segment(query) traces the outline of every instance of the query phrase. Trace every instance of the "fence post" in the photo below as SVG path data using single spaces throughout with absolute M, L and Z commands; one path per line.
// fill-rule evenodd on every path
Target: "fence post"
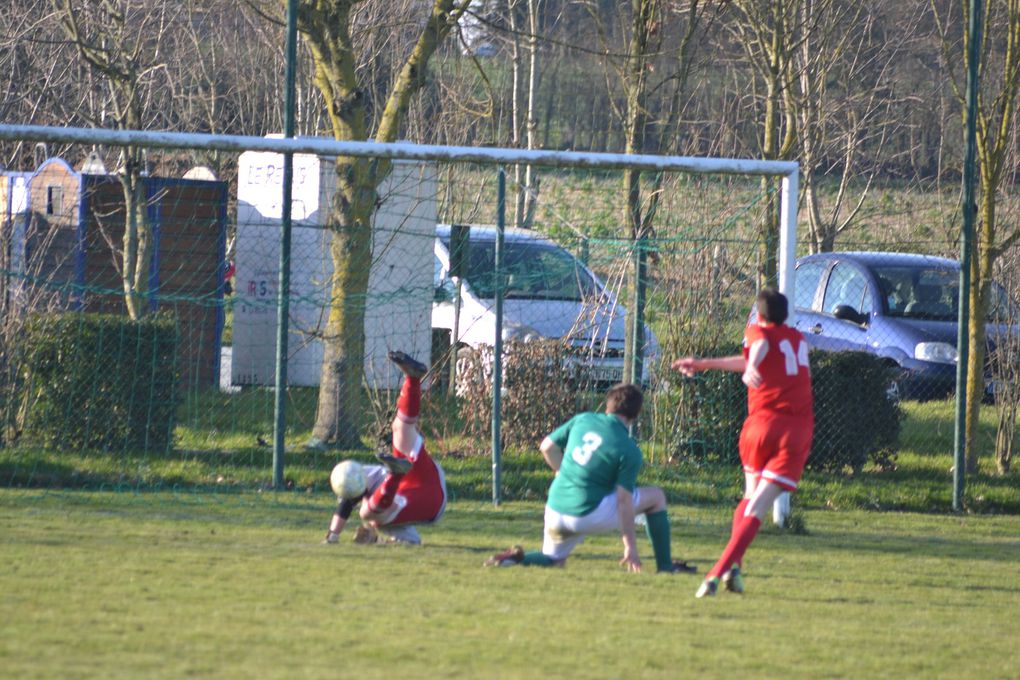
M 502 343 L 504 286 L 503 269 L 505 217 L 505 201 L 506 178 L 505 168 L 500 166 L 497 179 L 497 209 L 496 222 L 497 232 L 495 246 L 495 298 L 494 302 L 495 330 L 493 354 L 492 407 L 492 496 L 494 506 L 500 505 L 501 499 L 501 401 L 502 379 Z
M 279 277 L 277 327 L 277 345 L 275 373 L 274 433 L 273 456 L 273 485 L 276 490 L 284 489 L 284 446 L 287 375 L 287 362 L 289 323 L 289 303 L 293 186 L 293 153 L 287 152 L 284 156 Z M 288 0 L 286 62 L 286 79 L 284 130 L 285 138 L 293 138 L 295 131 L 294 100 L 296 49 L 296 0 Z
M 958 512 L 963 510 L 966 469 L 966 394 L 968 377 L 970 300 L 969 293 L 971 284 L 970 275 L 974 215 L 976 210 L 974 194 L 976 145 L 976 121 L 982 29 L 982 0 L 972 0 L 968 18 L 969 48 L 966 105 L 965 154 L 963 173 L 963 222 L 961 232 L 961 255 L 957 352 L 957 375 L 955 416 L 953 509 Z

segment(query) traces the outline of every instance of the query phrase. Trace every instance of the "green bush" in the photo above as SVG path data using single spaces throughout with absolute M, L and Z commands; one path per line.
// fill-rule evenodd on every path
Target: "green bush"
M 810 358 L 814 389 L 815 427 L 812 451 L 807 467 L 814 470 L 839 471 L 847 469 L 858 472 L 869 462 L 886 469 L 894 464 L 902 416 L 898 402 L 889 396 L 889 389 L 895 378 L 895 371 L 880 358 L 864 352 L 842 352 L 812 352 Z
M 847 470 L 858 472 L 869 462 L 886 469 L 894 464 L 902 414 L 898 403 L 889 397 L 888 391 L 895 377 L 894 371 L 879 358 L 863 352 L 812 352 L 810 356 L 814 396 L 815 426 L 811 457 L 807 464 L 808 469 L 838 472 Z M 678 378 L 666 397 L 670 402 L 662 408 L 672 420 L 667 429 L 672 457 L 695 462 L 739 463 L 739 433 L 746 415 L 746 388 L 737 372 L 710 371 L 701 374 L 694 380 Z
M 746 387 L 742 383 L 740 374 L 726 371 L 709 371 L 701 374 L 695 379 L 676 378 L 668 397 L 674 403 L 665 410 L 671 414 L 672 421 L 668 428 L 673 458 L 701 463 L 707 462 L 733 464 L 739 464 L 738 440 L 741 428 L 747 413 Z
M 168 450 L 172 445 L 178 394 L 177 346 L 178 336 L 176 321 L 160 314 L 135 323 L 125 316 L 73 313 L 34 315 L 26 324 L 18 357 L 22 435 L 26 442 L 60 449 L 141 450 L 153 451 Z

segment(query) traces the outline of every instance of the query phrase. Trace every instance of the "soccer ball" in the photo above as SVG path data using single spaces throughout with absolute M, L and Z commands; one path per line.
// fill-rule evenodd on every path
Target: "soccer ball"
M 348 460 L 338 463 L 333 469 L 330 476 L 330 483 L 333 491 L 339 498 L 350 499 L 356 498 L 364 493 L 366 486 L 366 479 L 362 465 L 354 461 Z

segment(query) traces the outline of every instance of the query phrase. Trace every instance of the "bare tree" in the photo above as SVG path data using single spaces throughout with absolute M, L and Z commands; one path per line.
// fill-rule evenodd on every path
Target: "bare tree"
M 883 18 L 874 6 L 864 3 L 802 0 L 799 25 L 809 28 L 793 55 L 796 91 L 785 102 L 795 110 L 799 134 L 795 140 L 801 175 L 812 252 L 834 250 L 836 238 L 859 222 L 858 217 L 882 165 L 874 163 L 863 163 L 861 157 L 866 146 L 883 153 L 898 122 L 889 114 L 896 102 L 889 74 L 911 38 L 889 41 L 878 25 Z M 831 200 L 824 200 L 818 183 L 833 174 L 837 181 Z M 910 30 L 904 30 L 903 35 L 914 35 Z
M 985 3 L 983 15 L 984 35 L 977 65 L 980 87 L 974 119 L 977 137 L 978 194 L 973 238 L 971 242 L 969 306 L 971 311 L 968 330 L 968 379 L 965 388 L 966 405 L 965 444 L 968 471 L 976 471 L 981 453 L 977 437 L 980 409 L 985 390 L 984 373 L 987 350 L 987 332 L 992 294 L 995 261 L 1020 239 L 1020 225 L 1000 222 L 997 211 L 1006 188 L 1014 182 L 1018 168 L 1015 148 L 1020 120 L 1017 111 L 1020 88 L 1020 0 L 990 0 Z M 952 2 L 948 10 L 933 0 L 932 6 L 939 28 L 945 60 L 955 94 L 962 110 L 965 128 L 969 115 L 966 104 L 965 75 L 971 64 L 969 33 L 964 29 L 970 8 L 970 0 Z
M 627 49 L 617 52 L 612 38 L 613 28 L 603 22 L 599 6 L 595 2 L 587 5 L 603 47 L 607 78 L 616 80 L 623 92 L 623 106 L 613 110 L 623 122 L 625 154 L 664 152 L 675 146 L 677 128 L 692 66 L 692 54 L 705 12 L 705 6 L 697 0 L 670 2 L 666 0 L 631 0 L 629 14 L 621 9 L 621 16 L 630 19 L 623 31 Z M 627 230 L 636 247 L 627 278 L 628 284 L 627 299 L 630 312 L 626 317 L 624 378 L 637 382 L 641 380 L 638 357 L 644 346 L 644 327 L 637 322 L 642 316 L 643 287 L 647 276 L 647 255 L 644 251 L 644 240 L 654 236 L 653 224 L 661 193 L 661 173 L 646 187 L 642 186 L 641 171 L 629 170 L 624 173 Z M 650 120 L 648 96 L 655 91 L 667 91 L 669 104 L 662 119 Z
M 804 17 L 800 7 L 805 0 L 735 0 L 730 3 L 734 13 L 728 24 L 738 44 L 742 46 L 747 60 L 754 72 L 753 84 L 762 109 L 759 120 L 759 146 L 761 158 L 768 160 L 789 160 L 795 155 L 797 134 L 796 108 L 791 104 L 796 76 L 794 62 L 804 36 L 811 28 L 800 25 Z M 779 238 L 779 208 L 777 179 L 762 178 L 762 190 L 765 195 L 764 216 L 758 232 L 759 264 L 759 285 L 774 285 L 778 280 L 776 255 Z
M 322 95 L 334 137 L 339 140 L 395 142 L 405 122 L 411 97 L 425 84 L 428 63 L 469 5 L 470 0 L 435 0 L 429 4 L 409 1 L 398 6 L 362 0 L 303 0 L 298 3 L 298 28 L 314 58 L 314 81 Z M 361 445 L 359 427 L 364 355 L 364 300 L 367 293 L 372 236 L 372 218 L 378 198 L 378 188 L 392 166 L 385 160 L 342 157 L 336 159 L 337 185 L 326 226 L 332 233 L 330 249 L 333 267 L 329 313 L 324 333 L 324 353 L 316 418 L 312 434 L 314 443 L 349 447 Z M 355 37 L 359 32 L 373 34 L 379 39 L 366 66 Z M 396 60 L 399 66 L 383 80 L 383 73 L 371 68 L 383 54 Z M 408 49 L 389 43 L 391 36 L 402 31 L 414 36 Z M 385 93 L 381 101 L 375 101 L 374 93 Z
M 117 129 L 142 129 L 146 109 L 152 98 L 157 73 L 162 70 L 161 42 L 173 20 L 171 6 L 160 4 L 154 7 L 150 3 L 139 0 L 52 0 L 54 10 L 64 31 L 82 59 L 103 82 L 106 88 L 100 125 L 104 124 L 107 116 Z M 124 233 L 121 251 L 121 277 L 127 311 L 132 319 L 138 319 L 146 313 L 152 242 L 147 207 L 143 149 L 133 146 L 123 147 L 118 178 L 122 186 L 124 199 Z

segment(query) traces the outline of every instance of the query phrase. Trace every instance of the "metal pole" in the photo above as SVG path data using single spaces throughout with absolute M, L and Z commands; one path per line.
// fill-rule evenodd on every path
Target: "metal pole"
M 284 159 L 279 270 L 277 333 L 277 343 L 275 381 L 273 470 L 273 487 L 279 491 L 284 488 L 285 393 L 287 386 L 287 367 L 289 320 L 289 310 L 293 183 L 293 153 L 284 153 Z M 287 30 L 285 88 L 284 134 L 285 138 L 293 138 L 295 131 L 294 110 L 295 106 L 296 18 L 296 0 L 288 0 L 287 13 Z
M 953 508 L 956 512 L 963 510 L 967 445 L 966 438 L 966 388 L 968 377 L 969 346 L 968 337 L 970 311 L 969 307 L 971 282 L 970 278 L 975 202 L 976 136 L 976 117 L 979 80 L 978 71 L 980 56 L 982 4 L 981 0 L 971 0 L 968 21 L 968 34 L 969 46 L 967 58 L 968 69 L 966 102 L 965 153 L 963 172 L 963 222 L 961 236 L 961 255 L 957 349 L 958 353 L 955 419 Z
M 495 300 L 494 304 L 495 322 L 495 332 L 493 353 L 492 408 L 492 497 L 494 506 L 500 505 L 501 499 L 501 401 L 502 379 L 502 344 L 504 287 L 503 268 L 506 195 L 506 177 L 505 168 L 501 166 L 498 171 L 497 192 L 497 213 L 496 220 L 497 232 L 495 246 Z
M 641 227 L 634 245 L 635 299 L 634 322 L 632 326 L 632 338 L 633 356 L 631 362 L 631 374 L 624 378 L 636 385 L 642 385 L 643 369 L 644 325 L 646 285 L 646 240 L 644 228 Z

